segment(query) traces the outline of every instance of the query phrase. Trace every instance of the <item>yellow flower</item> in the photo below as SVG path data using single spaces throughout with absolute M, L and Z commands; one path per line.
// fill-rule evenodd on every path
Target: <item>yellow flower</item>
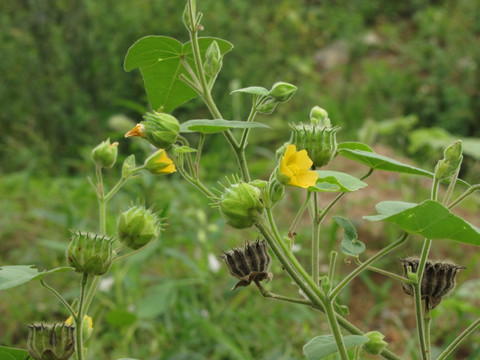
M 83 338 L 84 341 L 88 339 L 91 335 L 93 331 L 93 322 L 91 317 L 87 315 L 84 315 L 84 318 L 82 326 Z M 73 319 L 71 315 L 65 322 L 65 324 L 71 326 L 73 323 Z
M 280 177 L 279 181 L 284 184 L 303 188 L 307 188 L 315 185 L 318 178 L 318 172 L 309 170 L 314 162 L 310 159 L 306 150 L 296 151 L 296 146 L 289 144 L 287 147 L 280 164 Z
M 175 166 L 173 162 L 168 156 L 164 149 L 160 149 L 152 155 L 146 160 L 144 165 L 146 170 L 153 174 L 170 174 L 176 171 Z

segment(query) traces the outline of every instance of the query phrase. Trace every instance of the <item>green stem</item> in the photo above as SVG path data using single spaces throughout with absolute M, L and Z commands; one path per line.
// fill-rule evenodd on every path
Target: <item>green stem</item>
M 342 360 L 349 360 L 348 354 L 345 346 L 341 332 L 333 306 L 333 299 L 329 299 L 324 302 L 327 317 L 331 330 L 332 331 Z
M 65 306 L 72 317 L 73 318 L 76 314 L 74 310 L 66 300 L 62 297 L 60 293 L 59 293 L 53 288 L 49 285 L 42 279 L 41 278 L 40 282 L 42 286 L 48 290 L 60 300 L 64 306 Z
M 182 176 L 183 176 L 185 180 L 191 184 L 204 194 L 207 198 L 211 199 L 215 199 L 216 197 L 206 186 L 197 179 L 194 178 L 188 174 L 186 172 L 184 168 L 180 166 L 177 166 L 177 169 Z
M 331 284 L 333 284 L 333 279 L 335 270 L 335 266 L 338 253 L 334 251 L 331 251 L 330 255 L 329 268 L 328 273 L 328 277 L 330 281 Z
M 88 274 L 84 273 L 81 280 L 81 289 L 79 303 L 79 309 L 78 313 L 74 316 L 76 329 L 75 328 L 76 340 L 75 346 L 76 348 L 76 354 L 77 360 L 84 360 L 83 339 L 83 333 L 82 329 L 85 311 L 84 304 L 86 287 L 89 276 Z
M 250 130 L 251 129 L 247 128 L 243 130 L 239 146 L 240 149 L 245 150 L 247 145 L 247 141 Z M 246 121 L 247 122 L 253 122 L 257 112 L 257 106 L 256 97 L 254 97 L 254 100 L 248 117 Z
M 201 133 L 200 136 L 194 165 L 196 167 L 194 168 L 195 176 L 198 180 L 199 178 L 199 169 L 201 156 L 205 140 L 205 134 Z
M 447 357 L 451 355 L 451 354 L 468 336 L 480 326 L 480 318 L 479 318 L 467 328 L 444 350 L 436 360 L 443 360 L 447 359 Z
M 408 233 L 404 233 L 398 240 L 386 247 L 381 250 L 376 254 L 363 263 L 342 280 L 332 291 L 330 296 L 334 300 L 341 290 L 351 281 L 363 271 L 371 264 L 381 258 L 387 254 L 400 246 L 406 241 L 408 237 Z
M 430 311 L 427 309 L 425 309 L 424 319 L 425 327 L 425 339 L 427 347 L 427 354 L 428 360 L 432 359 L 431 358 L 431 336 L 430 332 L 431 318 Z
M 312 197 L 313 207 L 312 214 L 312 254 L 311 259 L 312 277 L 314 284 L 319 284 L 319 273 L 320 251 L 320 222 L 317 221 L 317 217 L 319 212 L 318 197 L 317 193 L 314 193 Z
M 291 236 L 292 241 L 291 246 L 293 246 L 294 233 L 297 225 L 305 211 L 309 203 L 312 192 L 308 191 L 304 201 L 297 213 L 288 231 L 289 237 Z
M 265 297 L 283 301 L 287 302 L 300 304 L 310 306 L 312 306 L 312 304 L 309 300 L 296 298 L 288 297 L 285 296 L 272 293 L 263 288 L 262 284 L 257 280 L 255 280 L 255 283 L 258 288 L 263 296 Z
M 376 267 L 371 266 L 367 266 L 366 269 L 383 275 L 387 277 L 389 277 L 395 280 L 397 280 L 403 283 L 404 281 L 405 283 L 405 277 Z M 355 257 L 355 261 L 358 265 L 362 265 L 363 263 L 359 258 L 358 256 Z
M 469 196 L 475 192 L 480 190 L 480 184 L 477 184 L 472 186 L 468 189 L 461 195 L 458 198 L 448 205 L 448 208 L 451 209 L 457 205 Z
M 449 185 L 446 192 L 442 203 L 445 205 L 448 204 L 448 200 L 449 201 L 455 187 L 459 172 L 460 168 L 459 168 L 452 177 L 450 181 Z

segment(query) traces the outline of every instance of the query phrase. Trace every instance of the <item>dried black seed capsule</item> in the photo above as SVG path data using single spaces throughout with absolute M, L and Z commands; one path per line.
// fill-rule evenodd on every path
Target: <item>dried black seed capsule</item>
M 253 281 L 255 282 L 267 279 L 269 282 L 273 276 L 269 271 L 271 260 L 268 250 L 268 246 L 265 240 L 262 241 L 258 240 L 253 243 L 247 243 L 243 249 L 236 248 L 220 256 L 225 262 L 229 270 L 230 274 L 241 280 L 231 289 L 233 290 L 241 286 L 248 286 Z
M 452 263 L 437 261 L 436 262 L 426 261 L 424 273 L 422 278 L 421 291 L 421 298 L 426 300 L 426 310 L 433 310 L 441 301 L 443 297 L 452 291 L 456 285 L 456 276 L 459 271 L 466 268 Z M 405 259 L 400 259 L 403 265 L 404 271 L 404 276 L 408 276 L 408 268 L 410 267 L 412 272 L 416 272 L 419 264 L 419 259 L 407 258 Z M 405 293 L 411 296 L 414 294 L 413 286 L 409 284 L 403 283 L 402 288 Z

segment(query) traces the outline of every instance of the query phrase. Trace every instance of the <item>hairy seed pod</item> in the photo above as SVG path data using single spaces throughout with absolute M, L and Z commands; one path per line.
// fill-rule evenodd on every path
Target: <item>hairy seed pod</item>
M 248 286 L 252 281 L 257 282 L 267 279 L 269 282 L 272 278 L 272 275 L 269 271 L 271 260 L 268 250 L 268 246 L 265 240 L 261 241 L 257 239 L 257 241 L 253 243 L 247 243 L 243 249 L 234 249 L 219 256 L 223 259 L 227 266 L 231 275 L 241 280 L 231 289 L 234 290 L 241 286 Z
M 421 298 L 426 300 L 426 310 L 433 310 L 441 301 L 443 296 L 445 296 L 451 292 L 456 286 L 456 276 L 459 271 L 466 268 L 452 263 L 437 261 L 435 262 L 427 261 L 425 267 L 424 273 L 422 277 L 421 290 Z M 419 265 L 419 260 L 412 258 L 399 259 L 402 262 L 404 270 L 404 275 L 408 276 L 408 268 L 410 267 L 412 272 L 416 272 Z M 405 293 L 411 296 L 414 295 L 413 286 L 409 284 L 403 283 L 402 288 Z
M 63 323 L 50 325 L 40 323 L 40 324 L 27 325 L 29 332 L 27 343 L 27 349 L 31 357 L 35 360 L 66 360 L 71 358 L 75 350 L 74 327 Z

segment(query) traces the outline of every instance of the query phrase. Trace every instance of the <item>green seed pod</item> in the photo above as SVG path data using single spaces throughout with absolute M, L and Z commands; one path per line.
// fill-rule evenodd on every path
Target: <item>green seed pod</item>
M 256 187 L 248 183 L 240 182 L 241 183 L 234 184 L 225 190 L 220 201 L 219 208 L 220 212 L 225 219 L 227 223 L 233 227 L 238 229 L 251 227 L 257 221 L 259 216 L 262 212 L 264 207 L 260 199 L 261 191 Z
M 286 102 L 291 99 L 295 93 L 297 89 L 297 87 L 291 84 L 284 82 L 278 82 L 273 85 L 271 90 L 270 90 L 268 95 L 275 99 L 278 102 L 283 103 L 281 102 Z
M 315 167 L 320 167 L 329 163 L 335 155 L 337 150 L 336 134 L 340 129 L 340 127 L 331 127 L 329 118 L 321 118 L 319 114 L 315 114 L 321 111 L 317 109 L 314 115 L 315 117 L 311 117 L 311 123 L 309 124 L 290 125 L 292 132 L 291 143 L 295 145 L 298 151 L 305 149 L 307 152 Z
M 68 264 L 74 268 L 76 272 L 94 275 L 102 275 L 108 271 L 113 261 L 115 253 L 113 249 L 113 243 L 114 239 L 109 237 L 89 233 L 75 232 L 72 232 L 71 241 L 66 251 L 66 256 Z
M 241 286 L 248 286 L 253 281 L 261 281 L 267 279 L 269 282 L 273 277 L 269 270 L 271 262 L 271 258 L 268 252 L 268 246 L 265 240 L 261 241 L 258 238 L 257 241 L 253 243 L 247 243 L 243 249 L 234 249 L 220 256 L 225 262 L 229 270 L 230 274 L 241 280 L 231 289 L 234 290 Z
M 421 292 L 422 299 L 425 299 L 427 310 L 433 310 L 441 301 L 443 296 L 447 295 L 456 287 L 456 276 L 460 270 L 465 269 L 465 267 L 451 263 L 438 261 L 434 262 L 428 261 L 426 263 L 424 272 L 422 277 Z M 416 272 L 419 264 L 419 260 L 412 258 L 399 259 L 402 262 L 404 270 L 404 276 L 408 276 L 408 268 L 411 268 L 411 272 Z M 405 293 L 411 296 L 414 296 L 413 286 L 407 283 L 402 283 L 402 288 Z
M 177 119 L 169 114 L 154 111 L 151 113 L 147 113 L 143 116 L 145 120 L 138 124 L 124 136 L 126 137 L 137 136 L 145 138 L 155 147 L 164 149 L 167 148 L 175 142 L 180 131 L 180 125 Z
M 363 343 L 362 349 L 366 352 L 373 355 L 377 355 L 381 353 L 386 347 L 389 344 L 383 340 L 385 336 L 381 333 L 377 331 L 372 331 L 367 333 L 363 336 L 369 337 L 369 341 L 364 344 Z
M 118 142 L 113 142 L 115 143 L 110 144 L 110 139 L 107 139 L 94 148 L 91 153 L 91 157 L 97 166 L 105 168 L 111 168 L 115 163 L 117 158 L 118 150 Z
M 119 240 L 129 248 L 135 250 L 139 249 L 158 238 L 162 229 L 161 225 L 161 221 L 156 214 L 142 206 L 134 206 L 126 211 L 121 213 L 117 222 L 117 231 Z
M 31 357 L 35 360 L 69 360 L 75 351 L 74 327 L 63 323 L 53 325 L 39 324 L 27 325 L 29 332 L 27 343 L 27 349 Z

